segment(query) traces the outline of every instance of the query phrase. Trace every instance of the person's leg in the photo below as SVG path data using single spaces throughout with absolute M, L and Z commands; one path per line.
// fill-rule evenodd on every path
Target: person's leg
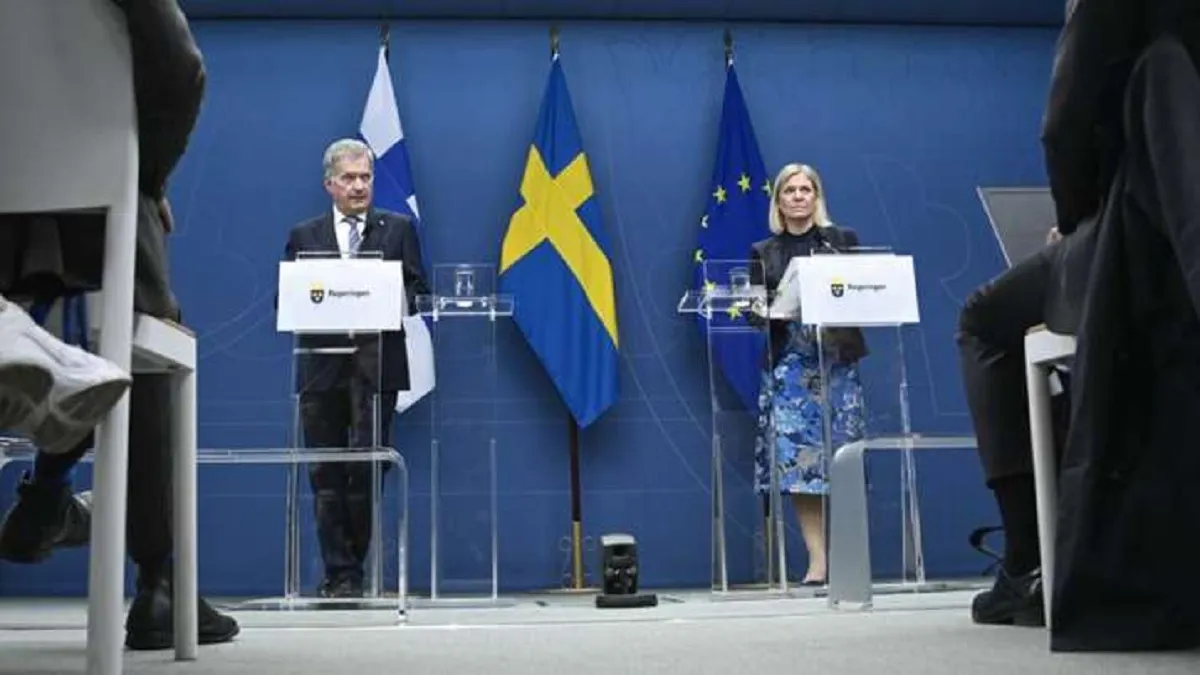
M 127 548 L 141 575 L 151 578 L 159 577 L 166 568 L 172 552 L 173 496 L 171 406 L 175 396 L 172 376 L 168 374 L 137 374 L 130 395 L 129 489 L 127 499 Z M 170 284 L 167 232 L 157 215 L 158 204 L 143 194 L 139 195 L 134 297 L 135 312 L 173 321 L 180 320 L 180 310 Z
M 866 433 L 865 407 L 863 389 L 856 361 L 858 356 L 852 362 L 838 361 L 832 362 L 822 377 L 821 390 L 813 400 L 819 404 L 811 408 L 816 414 L 805 422 L 812 428 L 810 439 L 819 439 L 820 448 L 815 451 L 805 449 L 797 460 L 805 492 L 793 495 L 793 501 L 808 554 L 808 569 L 802 583 L 809 585 L 824 585 L 828 578 L 828 555 L 826 527 L 828 521 L 829 467 L 829 452 L 862 439 Z M 827 426 L 824 416 L 827 412 L 831 417 Z M 831 407 L 826 411 L 824 402 Z
M 78 462 L 94 444 L 94 434 L 84 431 L 82 425 L 48 424 L 54 418 L 49 414 L 41 424 L 26 421 L 32 408 L 21 415 L 22 406 L 3 403 L 7 401 L 37 403 L 30 397 L 4 393 L 30 391 L 34 386 L 32 381 L 42 370 L 30 370 L 27 358 L 16 360 L 6 375 L 4 368 L 4 354 L 0 352 L 0 428 L 7 428 L 6 421 L 17 427 L 24 423 L 34 440 L 54 439 L 55 445 L 67 441 L 70 447 L 63 453 L 55 447 L 44 447 L 36 456 L 32 473 L 25 476 L 18 488 L 18 499 L 0 526 L 0 559 L 23 563 L 37 563 L 49 557 L 53 548 L 85 545 L 90 538 L 90 515 L 88 506 L 71 495 L 71 474 Z M 139 196 L 134 304 L 136 312 L 171 320 L 179 320 L 179 308 L 170 287 L 166 233 L 155 215 L 156 203 L 144 196 Z M 21 308 L 0 296 L 0 322 L 25 335 L 39 337 L 35 342 L 58 341 L 35 324 Z M 93 407 L 101 415 L 130 382 L 126 380 L 104 388 L 92 387 L 104 400 Z M 84 245 L 65 248 L 67 269 L 77 271 L 86 266 L 85 253 L 94 258 L 94 251 L 86 251 Z M 85 364 L 87 359 L 99 359 L 79 348 L 63 344 L 57 360 L 73 359 Z M 136 415 L 131 418 L 131 434 L 143 433 L 154 439 L 156 422 L 147 427 L 132 423 Z M 153 383 L 143 386 L 143 390 L 153 392 L 164 388 Z M 84 434 L 84 438 L 76 443 L 69 440 Z M 169 528 L 169 515 L 163 515 L 165 526 Z M 55 384 L 47 373 L 46 386 Z M 41 397 L 52 396 L 48 387 Z M 80 379 L 77 374 L 64 382 Z M 94 379 L 105 373 L 88 375 Z M 14 383 L 6 388 L 5 381 Z
M 171 374 L 138 374 L 130 391 L 130 425 L 126 525 L 127 551 L 137 569 L 136 592 L 126 620 L 126 647 L 136 650 L 170 649 L 173 644 L 173 580 L 172 571 L 174 501 L 172 404 L 176 394 Z M 139 196 L 135 274 L 134 306 L 137 313 L 171 321 L 181 321 L 181 313 L 170 284 L 167 230 L 161 218 L 158 202 L 143 194 Z M 231 641 L 241 630 L 235 620 L 218 612 L 201 597 L 198 602 L 199 644 L 216 644 Z
M 1043 322 L 1046 291 L 1054 252 L 1050 248 L 1013 267 L 972 294 L 962 310 L 957 335 L 967 401 L 976 434 L 978 450 L 987 483 L 997 500 L 1005 535 L 1003 568 L 997 588 L 977 599 L 974 610 L 976 621 L 991 623 L 1012 623 L 1015 613 L 1028 611 L 1032 598 L 1019 593 L 1005 593 L 1015 580 L 1018 586 L 1033 588 L 1038 585 L 1039 552 L 1027 398 L 1024 367 L 1024 340 L 1027 330 Z
M 382 462 L 359 462 L 347 466 L 348 481 L 344 504 L 346 509 L 347 529 L 351 536 L 351 544 L 356 563 L 354 578 L 361 588 L 366 557 L 370 548 L 373 519 L 372 477 L 377 481 L 382 493 L 383 477 L 390 465 Z M 369 449 L 375 447 L 390 447 L 397 394 L 393 392 L 374 392 L 363 378 L 356 378 L 352 392 L 352 400 L 354 420 L 351 431 L 352 448 Z M 372 466 L 379 468 L 378 473 L 373 473 Z
M 356 563 L 350 544 L 350 534 L 347 530 L 344 500 L 347 479 L 345 464 L 336 462 L 313 462 L 309 468 L 310 485 L 313 496 L 317 533 L 325 574 L 318 590 L 320 595 L 328 597 L 340 595 L 338 589 L 344 577 L 355 569 Z M 344 449 L 348 442 L 348 429 L 350 425 L 350 394 L 345 388 L 322 391 L 308 391 L 300 395 L 300 416 L 303 434 L 303 447 Z
M 24 474 L 17 488 L 17 500 L 0 525 L 0 559 L 12 562 L 31 564 L 41 562 L 50 556 L 54 548 L 82 546 L 87 543 L 90 535 L 90 516 L 87 505 L 71 496 L 71 479 L 75 467 L 94 443 L 93 435 L 89 434 L 64 453 L 56 454 L 39 451 L 35 457 L 33 471 Z M 4 311 L 7 301 L 0 297 L 0 311 Z M 26 376 L 36 375 L 34 371 L 25 371 Z M 53 380 L 47 375 L 47 384 Z
M 827 562 L 825 536 L 824 500 L 821 494 L 792 494 L 792 501 L 808 556 L 808 567 L 802 583 L 808 585 L 823 585 L 827 578 Z
M 66 454 L 56 455 L 40 452 L 35 456 L 32 477 L 32 481 L 40 485 L 49 486 L 69 485 L 72 481 L 73 474 L 75 467 L 94 443 L 94 437 L 90 436 Z
M 170 374 L 139 374 L 135 376 L 130 398 L 131 421 L 130 429 L 126 532 L 128 553 L 139 571 L 139 577 L 157 578 L 166 571 L 172 554 L 173 496 L 171 405 L 174 395 Z
M 93 444 L 90 436 L 69 453 L 61 455 L 40 453 L 36 456 L 34 471 L 24 475 L 17 488 L 17 500 L 5 515 L 0 527 L 0 560 L 24 564 L 35 564 L 49 558 L 54 548 L 80 547 L 88 543 L 90 536 L 90 512 L 87 504 L 71 493 L 70 475 L 76 464 Z
M 137 569 L 137 590 L 126 621 L 126 645 L 133 650 L 169 649 L 173 645 L 172 587 L 173 515 L 174 511 L 171 406 L 175 395 L 171 374 L 141 374 L 135 376 L 130 399 L 131 421 L 129 452 L 129 471 L 126 522 L 128 552 Z M 219 613 L 201 598 L 199 605 L 199 644 L 226 643 L 238 634 L 239 626 L 235 620 Z

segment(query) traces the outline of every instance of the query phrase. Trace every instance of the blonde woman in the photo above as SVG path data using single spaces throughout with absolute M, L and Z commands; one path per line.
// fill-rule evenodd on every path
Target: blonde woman
M 807 585 L 824 585 L 827 575 L 822 499 L 828 490 L 823 401 L 827 399 L 831 406 L 833 448 L 860 439 L 864 433 L 863 393 L 856 362 L 867 354 L 862 332 L 857 329 L 826 329 L 822 339 L 827 373 L 822 376 L 816 330 L 797 321 L 769 321 L 770 360 L 763 372 L 756 449 L 756 490 L 761 493 L 770 492 L 772 468 L 778 471 L 778 490 L 791 497 L 808 553 L 808 570 L 802 582 Z M 829 218 L 822 181 L 814 168 L 801 164 L 785 165 L 774 181 L 769 209 L 769 225 L 772 236 L 753 245 L 751 256 L 755 282 L 776 288 L 791 258 L 819 252 L 845 251 L 859 245 L 855 231 L 834 226 Z

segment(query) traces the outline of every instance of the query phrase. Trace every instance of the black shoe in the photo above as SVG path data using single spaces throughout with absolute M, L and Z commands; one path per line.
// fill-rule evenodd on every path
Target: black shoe
M 977 624 L 1045 627 L 1044 602 L 1043 589 L 1040 568 L 1019 576 L 1011 576 L 1001 567 L 993 588 L 979 594 L 973 599 L 971 608 L 972 620 Z
M 172 648 L 174 644 L 172 588 L 167 576 L 161 575 L 150 579 L 139 579 L 136 594 L 126 619 L 126 647 L 132 650 L 163 650 Z M 198 644 L 203 645 L 219 644 L 232 641 L 241 631 L 236 620 L 217 611 L 203 599 L 198 599 Z
M 90 538 L 90 510 L 84 500 L 72 494 L 68 485 L 45 486 L 33 482 L 26 472 L 17 488 L 17 501 L 9 510 L 0 526 L 0 559 L 16 563 L 29 564 L 38 563 L 48 558 L 55 548 L 79 547 L 87 544 Z
M 339 575 L 341 576 L 325 577 L 318 588 L 318 595 L 322 598 L 362 598 L 364 593 L 363 583 L 361 578 L 350 575 Z
M 982 542 L 989 533 L 1000 531 L 1001 527 L 978 528 L 970 534 L 970 542 L 973 548 L 995 560 L 989 568 L 995 570 L 996 580 L 992 588 L 975 596 L 971 609 L 972 620 L 977 624 L 1045 627 L 1043 587 L 1040 568 L 1014 577 L 1003 567 L 1003 558 Z

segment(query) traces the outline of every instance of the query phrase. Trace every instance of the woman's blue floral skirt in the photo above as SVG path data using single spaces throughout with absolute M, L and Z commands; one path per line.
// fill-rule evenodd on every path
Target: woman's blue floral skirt
M 810 330 L 796 326 L 790 332 L 792 337 L 782 356 L 769 371 L 763 371 L 759 402 L 755 487 L 760 494 L 771 490 L 771 470 L 773 464 L 778 472 L 778 488 L 781 493 L 822 495 L 828 492 L 828 460 L 824 442 L 823 389 L 816 341 Z M 831 364 L 827 388 L 831 403 L 832 449 L 863 438 L 865 431 L 865 416 L 862 386 L 857 364 Z

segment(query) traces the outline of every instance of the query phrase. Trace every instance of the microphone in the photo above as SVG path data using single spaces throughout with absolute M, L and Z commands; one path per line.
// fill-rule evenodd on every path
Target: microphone
M 817 232 L 820 250 L 830 253 L 838 254 L 842 253 L 825 237 L 824 233 Z

